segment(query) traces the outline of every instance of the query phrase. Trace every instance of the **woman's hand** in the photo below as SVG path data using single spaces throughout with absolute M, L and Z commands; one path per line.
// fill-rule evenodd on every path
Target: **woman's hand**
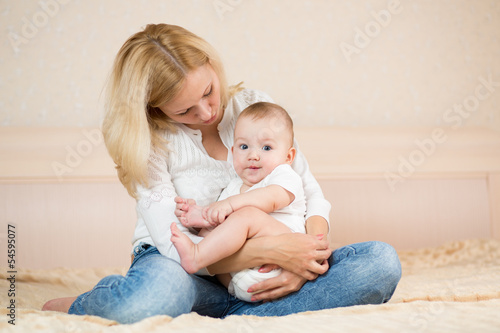
M 323 263 L 329 258 L 332 252 L 327 241 L 322 235 L 313 236 L 296 233 L 289 233 L 276 236 L 274 241 L 268 250 L 269 258 L 269 262 L 275 263 L 286 271 L 294 273 L 307 280 L 312 280 L 324 273 L 328 270 L 328 265 Z
M 254 285 L 249 288 L 248 292 L 253 293 L 251 301 L 269 301 L 283 297 L 293 292 L 300 290 L 307 281 L 307 279 L 288 271 L 284 270 L 279 276 L 265 280 Z M 326 272 L 329 267 L 328 261 L 324 260 L 321 265 Z M 314 277 L 317 278 L 318 274 Z M 272 267 L 268 267 L 270 270 Z

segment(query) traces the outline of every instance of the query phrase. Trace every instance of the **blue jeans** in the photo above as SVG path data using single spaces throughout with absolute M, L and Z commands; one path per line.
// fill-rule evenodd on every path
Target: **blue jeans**
M 381 242 L 366 242 L 346 246 L 335 250 L 329 259 L 330 269 L 315 280 L 307 282 L 300 290 L 272 302 L 248 303 L 237 299 L 229 294 L 226 289 L 213 277 L 203 277 L 187 274 L 177 262 L 161 255 L 155 247 L 148 245 L 138 246 L 135 250 L 135 258 L 126 276 L 112 275 L 104 278 L 90 291 L 79 296 L 69 309 L 69 314 L 94 315 L 114 320 L 123 323 L 133 323 L 154 315 L 168 315 L 174 317 L 193 311 L 203 315 L 220 318 L 231 315 L 281 316 L 300 312 L 364 304 L 379 304 L 388 301 L 392 295 L 401 277 L 401 266 L 395 250 L 388 244 Z

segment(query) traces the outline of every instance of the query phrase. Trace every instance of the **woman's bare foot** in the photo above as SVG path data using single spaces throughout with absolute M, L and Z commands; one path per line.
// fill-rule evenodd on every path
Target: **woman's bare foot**
M 181 260 L 181 265 L 187 273 L 191 274 L 196 273 L 201 267 L 197 264 L 196 257 L 197 249 L 197 245 L 193 243 L 189 237 L 180 231 L 175 223 L 171 223 L 171 231 L 172 233 L 171 240 L 178 252 Z
M 77 296 L 73 296 L 75 297 L 71 297 L 59 298 L 50 300 L 43 305 L 42 310 L 43 311 L 56 311 L 61 312 L 68 313 L 68 311 L 73 302 L 77 299 Z

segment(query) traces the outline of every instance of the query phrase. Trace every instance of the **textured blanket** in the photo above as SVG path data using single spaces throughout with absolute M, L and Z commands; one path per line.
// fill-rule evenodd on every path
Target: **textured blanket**
M 127 268 L 83 269 L 17 270 L 15 285 L 15 326 L 9 323 L 11 311 L 8 307 L 12 298 L 8 291 L 11 285 L 7 268 L 0 268 L 0 292 L 1 310 L 0 330 L 10 332 L 200 332 L 316 332 L 500 332 L 500 240 L 468 240 L 449 243 L 437 248 L 429 248 L 399 253 L 403 269 L 403 276 L 393 297 L 389 303 L 381 305 L 366 305 L 303 313 L 282 317 L 261 318 L 250 316 L 231 316 L 222 320 L 204 317 L 193 313 L 174 318 L 166 316 L 156 316 L 132 325 L 120 325 L 115 322 L 91 316 L 76 316 L 53 312 L 43 312 L 39 309 L 49 299 L 79 294 L 90 289 L 101 278 L 110 274 L 124 274 Z

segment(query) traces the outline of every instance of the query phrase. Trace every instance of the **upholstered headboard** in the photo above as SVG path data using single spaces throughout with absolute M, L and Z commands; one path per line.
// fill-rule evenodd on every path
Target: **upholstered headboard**
M 330 127 L 316 128 L 298 128 L 294 129 L 301 149 L 308 159 L 312 171 L 319 181 L 326 196 L 332 204 L 330 240 L 333 246 L 368 240 L 381 240 L 390 243 L 399 250 L 438 245 L 446 241 L 470 238 L 500 238 L 500 133 L 484 128 L 397 128 L 383 129 L 359 128 L 351 129 Z M 105 149 L 99 129 L 90 128 L 25 128 L 0 128 L 0 197 L 3 225 L 0 236 L 6 240 L 8 223 L 17 226 L 18 266 L 31 268 L 120 266 L 129 263 L 130 241 L 135 224 L 135 203 L 118 181 L 113 164 Z

